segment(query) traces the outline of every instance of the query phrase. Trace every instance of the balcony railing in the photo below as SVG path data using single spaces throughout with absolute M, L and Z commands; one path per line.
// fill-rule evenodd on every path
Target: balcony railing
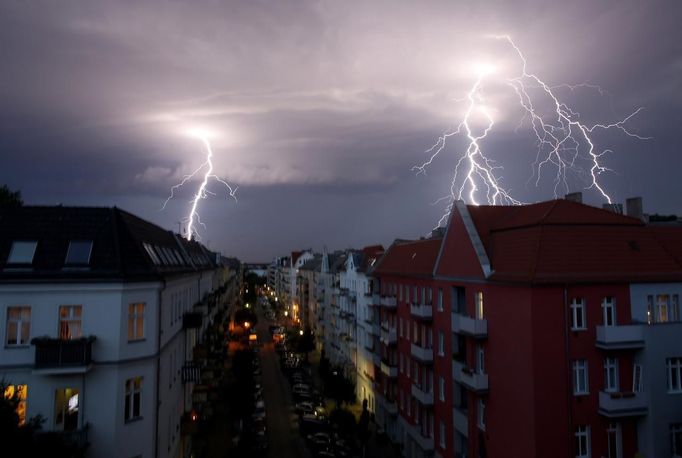
M 381 334 L 380 338 L 383 343 L 389 345 L 397 343 L 397 332 L 396 328 L 389 328 L 383 325 L 381 327 Z
M 468 438 L 468 413 L 458 408 L 453 408 L 453 421 L 456 432 L 457 431 L 464 436 Z
M 483 319 L 470 318 L 470 317 L 456 313 L 452 313 L 452 331 L 456 333 L 469 335 L 478 338 L 486 338 L 488 333 L 487 326 L 487 320 Z
M 197 382 L 201 381 L 201 368 L 193 362 L 189 362 L 182 366 L 181 374 L 183 383 L 193 382 Z
M 381 306 L 388 308 L 395 308 L 397 304 L 396 298 L 397 297 L 393 296 L 382 295 L 381 298 Z
M 381 363 L 381 371 L 387 376 L 391 378 L 396 378 L 398 375 L 398 369 L 396 364 L 394 363 L 389 363 L 388 361 L 382 360 Z
M 186 312 L 183 316 L 183 329 L 194 329 L 201 328 L 202 322 L 202 313 L 198 312 Z
M 369 331 L 371 335 L 378 337 L 380 337 L 381 333 L 381 328 L 379 324 L 375 322 L 375 323 L 372 324 L 370 331 Z
M 604 416 L 610 418 L 641 416 L 647 414 L 648 410 L 648 401 L 645 393 L 639 392 L 609 393 L 601 391 L 599 394 L 599 413 Z
M 422 347 L 414 343 L 411 343 L 411 356 L 423 362 L 429 362 L 427 363 L 433 362 L 433 348 Z
M 428 406 L 433 405 L 434 401 L 434 395 L 432 390 L 428 391 L 424 391 L 421 387 L 413 384 L 411 388 L 411 392 L 413 397 L 417 399 L 422 405 L 426 405 Z
M 36 434 L 35 438 L 37 442 L 43 442 L 47 444 L 58 442 L 71 447 L 77 451 L 79 457 L 89 444 L 88 437 L 89 424 L 87 423 L 79 429 L 68 431 L 58 431 L 54 430 L 50 431 L 46 431 L 40 430 L 35 433 Z
M 642 325 L 625 325 L 623 326 L 596 326 L 596 347 L 609 350 L 629 349 L 644 348 L 644 338 Z
M 425 304 L 414 303 L 410 305 L 410 312 L 412 316 L 420 319 L 424 319 L 428 320 L 432 319 L 433 315 L 433 309 L 431 305 Z
M 87 371 L 92 361 L 92 343 L 97 339 L 93 336 L 69 340 L 64 340 L 52 338 L 34 338 L 31 342 L 35 347 L 35 369 L 40 370 L 56 370 L 60 372 L 74 372 L 78 373 Z
M 461 383 L 471 390 L 479 393 L 488 392 L 488 375 L 479 373 L 475 371 L 471 368 L 458 361 L 453 361 L 453 379 L 457 382 Z
M 386 412 L 391 415 L 398 415 L 398 408 L 397 403 L 393 400 L 384 396 L 378 392 L 376 396 Z
M 424 426 L 415 425 L 411 425 L 406 423 L 409 434 L 414 441 L 422 451 L 426 454 L 432 454 L 434 450 L 434 441 L 433 437 L 428 437 L 422 429 Z

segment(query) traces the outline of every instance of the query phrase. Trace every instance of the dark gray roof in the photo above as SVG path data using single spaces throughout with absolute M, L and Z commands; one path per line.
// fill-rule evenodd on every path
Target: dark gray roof
M 315 254 L 313 258 L 305 262 L 299 269 L 300 270 L 319 271 L 322 263 L 322 256 L 319 254 Z
M 12 208 L 0 207 L 0 282 L 25 281 L 121 280 L 130 281 L 139 281 L 162 278 L 215 267 L 216 256 L 196 241 L 189 241 L 173 233 L 118 208 L 46 206 L 25 206 Z M 76 266 L 65 265 L 70 241 L 93 241 L 89 263 Z M 11 264 L 8 259 L 13 243 L 19 241 L 37 241 L 33 262 L 26 264 Z

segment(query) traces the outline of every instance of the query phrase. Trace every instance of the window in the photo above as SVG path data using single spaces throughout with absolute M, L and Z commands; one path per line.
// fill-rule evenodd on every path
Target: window
M 6 339 L 6 345 L 9 346 L 27 345 L 29 344 L 31 309 L 27 306 L 23 306 L 21 307 L 7 307 L 7 314 Z
M 438 290 L 437 303 L 437 311 L 442 312 L 443 310 L 443 292 L 442 288 L 439 288 Z
M 55 423 L 55 429 L 59 431 L 75 431 L 81 426 L 79 420 L 79 409 L 80 401 L 79 390 L 75 388 L 64 388 L 55 390 L 55 409 L 54 413 Z
M 484 319 L 484 307 L 483 296 L 483 292 L 477 292 L 476 295 L 476 319 Z
M 27 385 L 6 385 L 4 392 L 4 397 L 9 400 L 13 399 L 16 403 L 15 411 L 19 419 L 19 425 L 24 425 L 26 420 L 26 407 L 27 389 Z
M 80 338 L 82 334 L 81 326 L 82 306 L 59 306 L 59 339 L 66 340 Z
M 476 370 L 477 368 L 477 373 L 482 374 L 486 373 L 485 372 L 485 353 L 484 348 L 481 344 L 477 345 L 477 363 Z
M 403 373 L 404 371 L 404 356 L 401 352 L 399 355 L 399 369 L 400 373 Z
M 575 434 L 575 448 L 576 458 L 589 458 L 590 454 L 590 430 L 589 426 L 577 426 Z
M 443 331 L 439 331 L 438 334 L 438 352 L 439 356 L 444 356 L 445 352 L 444 348 L 445 338 Z
M 682 393 L 682 358 L 670 358 L 666 359 L 667 373 L 668 393 Z
M 136 419 L 141 418 L 141 395 L 142 377 L 136 377 L 125 381 L 125 400 L 124 415 L 125 421 L 130 421 Z
M 604 392 L 616 392 L 619 390 L 618 375 L 618 359 L 609 357 L 604 359 Z
M 478 402 L 478 416 L 477 420 L 478 422 L 477 424 L 480 429 L 485 430 L 486 426 L 485 407 L 485 402 L 483 399 L 479 399 Z
M 439 400 L 444 402 L 445 400 L 445 380 L 443 377 L 439 377 Z
M 589 393 L 588 386 L 588 368 L 586 360 L 577 360 L 573 362 L 574 395 L 585 395 Z
M 65 264 L 70 265 L 74 264 L 77 265 L 85 265 L 89 264 L 92 248 L 93 241 L 70 241 L 68 249 Z
M 441 420 L 439 424 L 439 443 L 440 447 L 444 449 L 446 446 L 446 444 L 445 423 Z
M 145 303 L 133 303 L 128 305 L 128 340 L 132 341 L 144 339 L 144 317 Z
M 682 457 L 682 423 L 670 424 L 671 447 L 672 457 L 677 458 Z
M 602 302 L 603 322 L 604 326 L 616 326 L 616 314 L 614 298 L 609 296 L 604 298 Z
M 622 458 L 621 443 L 621 434 L 620 425 L 616 423 L 612 423 L 608 425 L 606 432 L 607 432 L 607 454 L 606 458 Z
M 10 253 L 7 260 L 7 264 L 32 264 L 37 245 L 37 241 L 14 241 L 11 248 Z
M 404 324 L 402 317 L 399 317 L 399 327 L 398 325 L 399 331 L 399 335 L 401 338 L 404 337 Z
M 641 364 L 633 364 L 633 386 L 632 391 L 636 393 L 642 391 L 642 386 L 643 370 Z
M 571 310 L 571 330 L 586 330 L 585 309 L 584 300 L 580 298 L 574 298 L 572 301 L 570 306 Z

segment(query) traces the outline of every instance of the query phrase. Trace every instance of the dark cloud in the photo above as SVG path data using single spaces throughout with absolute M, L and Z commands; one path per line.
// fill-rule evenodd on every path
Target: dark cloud
M 682 7 L 678 0 L 643 1 L 509 2 L 395 1 L 391 2 L 263 1 L 240 2 L 2 2 L 0 14 L 0 181 L 21 189 L 29 202 L 118 205 L 172 228 L 186 211 L 193 181 L 163 213 L 158 211 L 172 185 L 199 165 L 204 158 L 199 142 L 182 135 L 188 127 L 203 126 L 221 134 L 213 140 L 217 173 L 240 186 L 238 204 L 219 195 L 202 203 L 202 216 L 208 226 L 203 236 L 213 247 L 249 259 L 264 259 L 297 246 L 350 246 L 424 234 L 444 211 L 429 204 L 446 193 L 461 141 L 455 139 L 427 175 L 416 177 L 410 168 L 425 158 L 423 152 L 455 121 L 460 99 L 473 81 L 466 67 L 483 56 L 514 67 L 509 49 L 484 36 L 490 33 L 510 33 L 523 50 L 532 69 L 552 84 L 586 82 L 602 86 L 608 93 L 562 90 L 561 95 L 589 121 L 615 121 L 641 106 L 646 109 L 629 124 L 633 131 L 654 137 L 644 143 L 621 135 L 600 137 L 600 147 L 614 149 L 605 160 L 615 172 L 603 177 L 605 185 L 617 200 L 641 194 L 650 211 L 682 213 L 678 172 L 682 167 L 675 130 L 681 123 L 682 34 L 679 27 Z M 536 188 L 529 181 L 535 145 L 524 131 L 515 131 L 520 115 L 505 87 L 491 87 L 486 95 L 501 108 L 499 128 L 485 145 L 491 156 L 505 167 L 503 182 L 524 202 L 552 198 L 551 180 Z M 589 202 L 601 203 L 596 193 L 585 191 Z M 577 174 L 571 186 L 578 190 L 584 177 Z

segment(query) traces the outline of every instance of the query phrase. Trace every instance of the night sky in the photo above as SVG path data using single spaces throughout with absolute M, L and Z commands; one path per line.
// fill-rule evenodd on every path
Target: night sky
M 200 203 L 202 241 L 212 248 L 248 261 L 265 261 L 298 248 L 345 248 L 417 237 L 429 232 L 444 211 L 444 205 L 431 203 L 448 192 L 452 173 L 465 143 L 456 137 L 425 175 L 416 176 L 411 167 L 426 160 L 426 151 L 442 133 L 456 125 L 463 110 L 462 99 L 475 80 L 471 64 L 482 62 L 513 68 L 513 54 L 489 34 L 509 34 L 526 55 L 528 68 L 552 85 L 583 83 L 598 85 L 605 90 L 556 88 L 557 94 L 588 123 L 615 122 L 644 106 L 627 125 L 630 131 L 653 139 L 641 141 L 618 132 L 597 136 L 598 148 L 613 150 L 602 159 L 612 171 L 599 178 L 615 202 L 642 195 L 646 213 L 682 214 L 681 162 L 679 132 L 682 125 L 682 3 L 678 1 L 322 1 L 281 0 L 275 1 L 161 1 L 157 2 L 3 1 L 0 5 L 0 183 L 21 191 L 26 204 L 118 206 L 176 232 L 200 181 L 190 181 L 161 212 L 170 187 L 200 165 L 206 157 L 201 142 L 186 133 L 194 127 L 210 131 L 217 174 L 238 187 L 236 204 L 214 183 L 209 189 L 216 194 Z M 485 94 L 497 124 L 482 146 L 500 167 L 505 186 L 521 201 L 532 202 L 554 198 L 553 184 L 547 175 L 537 187 L 531 178 L 537 145 L 519 109 L 503 84 L 491 84 Z M 571 191 L 580 191 L 589 184 L 577 172 L 568 183 Z M 601 205 L 604 199 L 592 189 L 583 191 L 586 203 Z

